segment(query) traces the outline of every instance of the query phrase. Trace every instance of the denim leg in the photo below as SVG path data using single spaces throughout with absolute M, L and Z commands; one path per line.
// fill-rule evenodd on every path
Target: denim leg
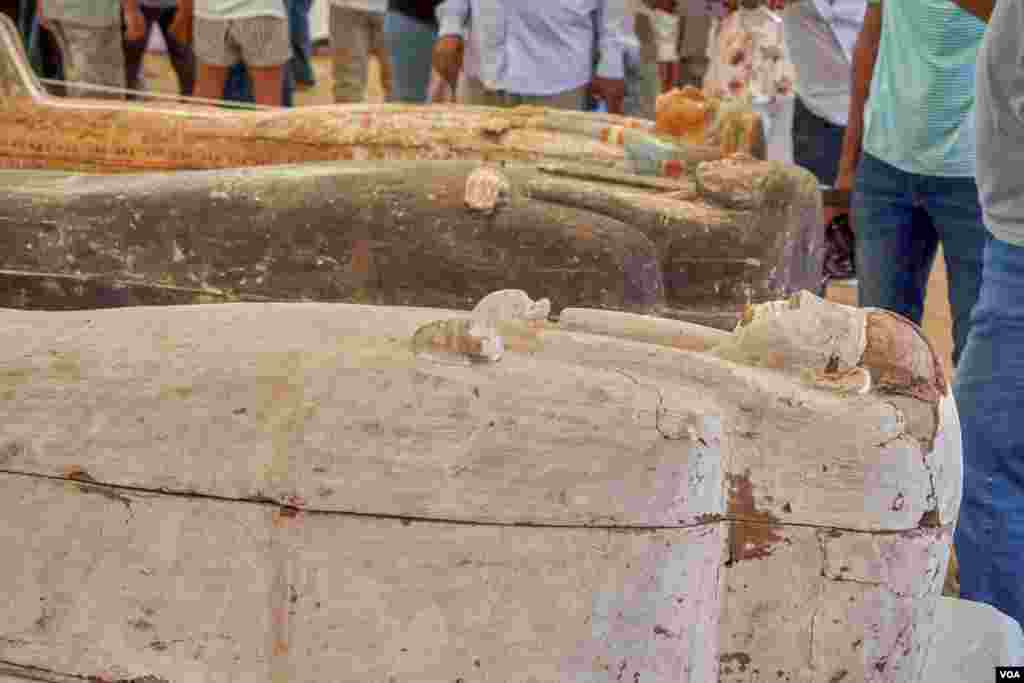
M 420 22 L 399 12 L 389 11 L 386 16 L 384 26 L 384 36 L 391 58 L 392 78 L 390 102 L 419 104 L 426 103 L 431 72 L 433 47 L 437 34 L 434 26 Z
M 658 77 L 657 64 L 652 62 L 644 62 L 627 54 L 624 61 L 625 71 L 624 77 L 626 94 L 623 105 L 624 115 L 638 118 L 655 119 L 655 105 L 659 90 L 660 81 Z
M 1024 352 L 1024 249 L 992 238 L 984 251 L 983 280 L 964 354 L 956 374 L 954 390 L 960 414 L 964 464 L 964 484 L 963 499 L 954 540 L 960 567 L 961 596 L 966 599 L 988 603 L 1024 624 Z
M 819 117 L 809 110 L 798 96 L 794 102 L 793 125 L 793 149 L 794 163 L 812 172 L 818 179 L 819 183 L 830 186 L 835 183 L 841 154 L 845 129 Z
M 858 170 L 852 202 L 853 221 L 856 238 L 856 265 L 859 305 L 890 310 L 906 317 L 918 324 L 922 321 L 926 287 L 938 245 L 938 234 L 926 211 L 915 203 L 913 189 L 914 177 L 865 153 Z
M 315 85 L 315 76 L 311 61 L 312 55 L 312 42 L 309 15 L 313 0 L 293 0 L 288 6 L 290 33 L 293 54 L 290 66 L 294 82 L 307 86 Z
M 935 178 L 921 179 L 921 194 L 942 243 L 949 285 L 949 301 L 953 323 L 953 363 L 956 368 L 968 338 L 971 312 L 978 298 L 981 285 L 984 247 L 991 237 L 984 225 L 977 187 L 973 178 Z
M 256 103 L 252 90 L 251 84 L 245 64 L 241 62 L 234 64 L 229 70 L 224 89 L 224 99 L 230 101 Z

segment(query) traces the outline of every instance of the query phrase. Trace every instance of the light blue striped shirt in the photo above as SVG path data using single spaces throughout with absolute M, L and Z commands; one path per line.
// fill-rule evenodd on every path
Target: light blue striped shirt
M 956 6 L 951 0 L 886 0 L 883 4 L 883 22 L 881 42 L 865 110 L 863 148 L 865 152 L 908 173 L 946 177 L 973 177 L 975 168 L 976 152 L 974 128 L 975 76 L 977 54 L 985 31 L 984 23 Z M 878 4 L 882 0 L 868 0 L 870 4 Z
M 595 74 L 594 51 L 596 45 L 600 56 L 596 74 L 605 78 L 622 79 L 624 75 L 624 55 L 632 46 L 633 27 L 624 0 L 519 0 L 512 2 L 501 0 L 447 0 L 436 8 L 440 26 L 439 35 L 464 35 L 468 27 L 470 36 L 466 52 L 466 73 L 481 81 L 487 89 L 523 95 L 552 95 L 576 89 L 590 82 Z

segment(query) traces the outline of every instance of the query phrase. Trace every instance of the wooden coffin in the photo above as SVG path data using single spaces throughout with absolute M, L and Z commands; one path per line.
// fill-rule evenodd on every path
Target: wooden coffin
M 746 303 L 775 299 L 820 284 L 823 252 L 819 197 L 813 176 L 802 169 L 749 159 L 732 158 L 698 165 L 692 181 L 647 178 L 579 166 L 508 164 L 503 167 L 451 161 L 355 162 L 216 171 L 78 177 L 32 171 L 0 171 L 0 307 L 59 309 L 253 299 L 308 300 L 466 308 L 493 289 L 510 288 L 546 291 L 556 312 L 569 305 L 664 313 L 732 329 Z
M 655 141 L 652 121 L 530 107 L 507 109 L 453 106 L 362 105 L 307 107 L 289 110 L 247 111 L 169 104 L 140 104 L 107 100 L 65 99 L 46 95 L 30 69 L 13 23 L 0 16 L 0 167 L 103 172 L 206 169 L 317 161 L 359 160 L 472 159 L 519 161 L 570 161 L 625 168 L 626 131 L 632 131 L 632 144 L 647 147 Z M 701 142 L 673 146 L 675 160 L 700 160 L 718 158 L 737 149 L 717 140 L 711 127 Z M 742 147 L 737 150 L 763 155 L 763 145 Z M 756 118 L 742 125 L 761 128 Z M 678 164 L 665 172 L 679 173 Z
M 960 446 L 955 408 L 936 358 L 915 326 L 889 313 L 840 307 L 806 295 L 779 306 L 755 309 L 735 335 L 628 314 L 570 308 L 558 325 L 541 321 L 548 303 L 503 291 L 468 313 L 428 309 L 316 304 L 238 304 L 74 312 L 3 311 L 0 329 L 0 503 L 8 561 L 0 563 L 1 672 L 17 680 L 514 682 L 919 681 L 935 636 L 934 615 L 959 502 Z

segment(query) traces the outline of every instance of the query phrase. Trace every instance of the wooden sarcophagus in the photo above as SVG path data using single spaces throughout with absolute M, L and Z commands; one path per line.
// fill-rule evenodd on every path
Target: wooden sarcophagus
M 687 118 L 685 142 L 655 137 L 654 122 L 630 118 L 529 107 L 510 109 L 456 106 L 360 105 L 325 106 L 265 111 L 232 111 L 214 107 L 168 104 L 143 104 L 103 100 L 52 97 L 45 93 L 30 69 L 14 24 L 0 15 L 0 168 L 104 172 L 192 170 L 340 160 L 460 160 L 573 162 L 625 169 L 655 157 L 668 163 L 650 172 L 676 176 L 697 161 L 719 158 L 736 151 L 763 157 L 764 147 L 760 120 L 748 111 L 731 111 L 727 106 L 713 114 Z
M 385 105 L 373 104 L 314 106 L 291 110 L 237 112 L 205 106 L 54 97 L 47 95 L 33 74 L 13 24 L 0 15 L 0 168 L 39 169 L 112 173 L 230 168 L 323 161 L 475 160 L 584 163 L 623 170 L 640 166 L 655 174 L 678 175 L 695 162 L 722 158 L 736 152 L 764 158 L 764 142 L 760 119 L 748 109 L 683 106 L 682 119 L 667 112 L 663 130 L 676 135 L 658 139 L 653 121 L 537 108 L 499 109 L 452 105 Z
M 55 309 L 233 300 L 305 300 L 466 308 L 490 291 L 507 287 L 546 291 L 556 312 L 569 305 L 656 313 L 732 329 L 745 305 L 819 287 L 824 246 L 819 195 L 812 175 L 800 168 L 734 156 L 696 165 L 692 179 L 646 177 L 576 164 L 491 164 L 451 161 L 346 162 L 209 171 L 115 175 L 64 175 L 33 171 L 0 171 L 0 307 Z
M 955 408 L 936 356 L 913 325 L 891 314 L 825 303 L 808 295 L 752 310 L 735 334 L 619 312 L 568 309 L 549 323 L 549 302 L 506 291 L 490 295 L 470 312 L 338 304 L 236 304 L 72 312 L 0 311 L 0 495 L 8 560 L 0 564 L 0 674 L 16 680 L 171 681 L 536 682 L 880 681 L 918 683 L 934 639 L 934 615 L 959 502 L 960 444 Z

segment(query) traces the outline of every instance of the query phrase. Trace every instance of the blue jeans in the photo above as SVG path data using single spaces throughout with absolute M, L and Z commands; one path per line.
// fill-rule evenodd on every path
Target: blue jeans
M 431 74 L 433 46 L 437 36 L 437 26 L 424 23 L 399 12 L 389 11 L 385 17 L 384 34 L 392 64 L 392 81 L 389 102 L 419 104 L 426 103 Z
M 223 99 L 236 102 L 255 103 L 255 98 L 250 77 L 245 64 L 239 61 L 229 69 L 224 91 Z M 292 107 L 294 103 L 294 78 L 290 62 L 285 64 L 282 75 L 282 107 Z
M 977 300 L 981 282 L 983 250 L 989 236 L 984 224 L 975 179 L 925 176 L 904 172 L 865 153 L 858 169 L 852 203 L 853 220 L 856 237 L 856 266 L 860 306 L 889 309 L 921 325 L 927 284 L 939 242 L 943 244 L 949 282 L 949 300 L 953 321 L 953 364 L 957 365 L 968 336 L 971 310 Z
M 292 51 L 292 58 L 290 64 L 291 75 L 294 82 L 307 86 L 315 86 L 315 73 L 312 66 L 312 42 L 309 15 L 312 5 L 312 0 L 295 0 L 287 3 Z
M 954 389 L 961 420 L 964 466 L 964 495 L 954 541 L 959 562 L 961 597 L 990 604 L 1024 624 L 1024 296 L 1024 249 L 993 238 L 984 251 L 984 273 L 980 296 L 972 316 L 971 330 L 962 361 L 958 368 Z

